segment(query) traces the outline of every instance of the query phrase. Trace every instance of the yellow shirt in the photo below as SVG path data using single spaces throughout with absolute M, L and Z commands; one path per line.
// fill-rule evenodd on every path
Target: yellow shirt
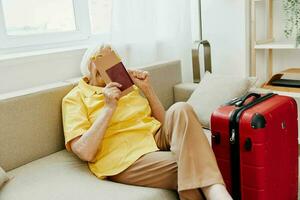
M 160 127 L 161 123 L 151 116 L 151 109 L 147 100 L 147 99 L 141 96 L 138 88 L 134 85 L 134 90 L 119 100 L 117 108 L 112 117 L 94 161 L 89 163 L 88 162 L 90 170 L 99 178 L 105 178 L 106 176 L 115 175 L 126 169 L 140 157 L 144 154 L 158 150 L 153 135 Z M 66 148 L 70 151 L 69 141 L 85 133 L 95 121 L 99 113 L 105 104 L 104 97 L 102 93 L 102 88 L 89 85 L 82 78 L 78 85 L 65 96 L 62 103 L 63 119 L 65 142 Z

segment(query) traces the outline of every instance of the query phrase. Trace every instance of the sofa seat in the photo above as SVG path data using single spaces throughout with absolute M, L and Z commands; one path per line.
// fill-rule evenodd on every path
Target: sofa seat
M 37 200 L 65 200 L 69 199 L 76 200 L 90 199 L 113 200 L 122 200 L 126 199 L 135 200 L 171 200 L 178 199 L 176 192 L 168 190 L 133 186 L 111 182 L 106 180 L 101 180 L 96 177 L 90 172 L 86 163 L 79 160 L 72 154 L 64 150 L 58 152 L 32 162 L 10 171 L 8 173 L 12 178 L 2 189 L 0 193 L 0 200 L 19 200 L 24 199 Z

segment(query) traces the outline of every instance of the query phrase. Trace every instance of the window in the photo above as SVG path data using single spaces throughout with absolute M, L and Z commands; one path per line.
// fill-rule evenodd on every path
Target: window
M 25 0 L 2 0 L 3 9 L 4 13 L 4 18 L 6 30 L 6 34 L 12 36 L 25 35 L 38 34 L 58 32 L 75 31 L 76 29 L 74 12 L 72 0 Z
M 95 41 L 108 40 L 111 26 L 111 16 L 112 0 L 25 0 L 0 0 L 0 53 L 5 52 L 24 51 L 46 47 L 56 47 L 57 45 L 80 44 L 85 44 L 90 41 L 97 40 Z
M 74 45 L 83 45 L 95 41 L 106 41 L 110 38 L 112 11 L 112 0 L 0 0 L 0 53 L 27 51 L 35 49 L 51 48 L 52 47 Z M 195 10 L 196 3 L 191 5 Z M 194 27 L 193 33 L 199 29 Z M 194 12 L 193 18 L 198 18 Z M 192 24 L 199 24 L 196 20 Z M 197 33 L 193 35 L 198 35 L 198 31 Z
M 89 7 L 91 22 L 91 30 L 93 34 L 106 33 L 110 32 L 111 27 L 112 1 L 110 0 L 89 0 Z

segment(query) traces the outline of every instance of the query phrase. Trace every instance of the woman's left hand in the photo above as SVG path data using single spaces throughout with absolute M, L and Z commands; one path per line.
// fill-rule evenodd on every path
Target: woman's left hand
M 127 70 L 135 85 L 140 88 L 143 92 L 147 91 L 147 88 L 148 90 L 150 86 L 149 73 L 147 71 L 139 70 L 135 70 L 129 69 Z

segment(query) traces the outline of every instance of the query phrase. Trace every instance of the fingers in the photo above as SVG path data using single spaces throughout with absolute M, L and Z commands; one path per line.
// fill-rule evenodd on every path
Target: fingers
M 115 91 L 113 92 L 108 92 L 107 97 L 112 99 L 119 100 L 121 96 L 121 91 Z
M 112 100 L 119 100 L 121 96 L 121 91 L 111 92 L 109 92 L 109 91 L 105 93 L 105 97 L 108 102 L 110 102 Z
M 132 79 L 134 79 L 133 71 L 129 69 L 127 69 L 127 71 L 129 75 L 131 78 Z
M 106 85 L 108 86 L 105 87 L 103 92 L 106 98 L 111 99 L 119 100 L 119 99 L 121 96 L 121 90 L 118 88 L 122 87 L 122 85 L 116 82 L 112 82 Z
M 148 72 L 144 71 L 138 71 L 136 75 L 137 77 L 138 78 L 143 80 L 148 76 Z
M 149 72 L 145 71 L 143 71 L 143 76 L 145 80 L 147 77 L 149 77 Z
M 113 85 L 108 87 L 106 86 L 104 90 L 106 94 L 117 93 L 117 94 L 121 93 L 121 91 L 117 86 L 113 86 Z M 120 85 L 119 83 L 118 87 Z
M 137 78 L 142 80 L 146 79 L 149 75 L 150 74 L 146 71 L 140 70 L 132 70 L 128 69 L 129 74 L 135 78 Z
M 115 87 L 120 88 L 123 86 L 119 83 L 115 82 L 111 82 L 105 86 L 107 87 L 105 88 L 110 88 Z
M 115 88 L 111 88 L 110 92 L 113 94 L 121 95 L 121 93 L 120 89 L 113 87 Z

